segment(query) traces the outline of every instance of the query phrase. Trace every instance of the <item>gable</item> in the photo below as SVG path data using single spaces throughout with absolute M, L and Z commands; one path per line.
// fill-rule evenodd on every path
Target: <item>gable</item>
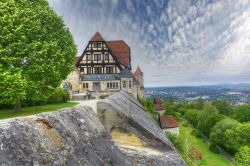
M 119 40 L 115 41 L 108 41 L 106 42 L 109 47 L 113 53 L 118 59 L 119 62 L 124 66 L 130 69 L 131 69 L 131 64 L 130 49 L 128 45 L 122 40 Z

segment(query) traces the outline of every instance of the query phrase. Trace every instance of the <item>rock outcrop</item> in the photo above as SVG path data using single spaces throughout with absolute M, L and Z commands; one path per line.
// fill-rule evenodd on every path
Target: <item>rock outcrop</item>
M 80 105 L 70 108 L 63 109 L 55 112 L 42 113 L 34 116 L 14 118 L 0 121 L 0 165 L 80 165 L 87 165 L 91 166 L 102 165 L 120 165 L 118 166 L 128 165 L 185 165 L 181 158 L 177 154 L 175 149 L 171 143 L 156 123 L 149 118 L 147 114 L 134 98 L 125 92 L 121 92 L 98 102 L 97 109 L 97 115 L 91 108 Z
M 100 101 L 97 105 L 97 113 L 100 120 L 108 132 L 113 133 L 114 130 L 116 136 L 118 130 L 122 136 L 113 138 L 116 144 L 126 157 L 131 165 L 155 165 L 159 166 L 160 165 L 164 166 L 169 165 L 173 166 L 178 165 L 185 165 L 183 161 L 177 153 L 173 145 L 168 139 L 163 131 L 155 121 L 150 118 L 138 101 L 126 92 L 122 92 L 114 94 L 106 99 Z M 129 142 L 132 134 L 134 141 Z M 140 143 L 138 145 L 138 139 Z
M 68 165 L 72 166 L 77 165 L 128 165 L 122 154 L 111 140 L 110 136 L 99 121 L 95 113 L 90 108 L 79 106 L 50 113 L 44 113 L 34 116 L 10 119 L 0 121 L 0 165 L 11 165 L 15 166 L 30 165 Z

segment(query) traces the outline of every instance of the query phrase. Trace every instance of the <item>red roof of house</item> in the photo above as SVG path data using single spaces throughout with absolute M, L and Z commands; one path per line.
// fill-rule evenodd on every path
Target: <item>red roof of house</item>
M 172 128 L 179 127 L 178 124 L 178 123 L 174 117 L 166 115 L 162 115 L 161 117 L 160 115 L 160 121 L 162 129 Z
M 104 40 L 100 33 L 98 32 L 96 32 L 93 37 L 92 37 L 90 41 L 104 41 Z
M 140 68 L 139 65 L 134 73 L 135 76 L 139 76 L 143 74 L 143 73 Z
M 106 42 L 108 46 L 111 50 L 113 54 L 117 57 L 119 62 L 124 65 L 126 65 L 130 67 L 130 49 L 128 45 L 122 40 L 119 40 L 115 41 L 106 41 Z
M 154 103 L 157 104 L 163 104 L 163 100 L 162 102 L 161 98 L 157 97 L 154 99 Z
M 155 107 L 156 111 L 160 111 L 164 110 L 164 105 L 162 104 L 155 104 Z

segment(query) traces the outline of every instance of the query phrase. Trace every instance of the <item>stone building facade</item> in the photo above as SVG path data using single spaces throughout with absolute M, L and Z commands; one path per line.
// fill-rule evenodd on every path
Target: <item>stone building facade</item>
M 143 73 L 138 65 L 137 69 L 132 74 L 130 49 L 128 45 L 122 40 L 108 41 L 104 40 L 100 33 L 97 32 L 90 40 L 80 57 L 77 57 L 76 64 L 76 70 L 72 72 L 64 82 L 64 83 L 71 83 L 71 89 L 72 94 L 83 94 L 93 98 L 105 96 L 108 96 L 116 92 L 122 91 L 126 91 L 130 93 L 135 97 L 144 97 L 144 90 Z

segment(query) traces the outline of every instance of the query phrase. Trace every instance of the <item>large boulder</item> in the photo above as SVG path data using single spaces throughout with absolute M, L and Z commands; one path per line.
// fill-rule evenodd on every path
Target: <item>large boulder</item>
M 54 112 L 44 113 L 34 116 L 16 118 L 0 121 L 0 165 L 14 165 L 12 166 L 21 165 L 76 165 L 127 165 L 127 164 L 122 154 L 111 140 L 110 136 L 106 131 L 94 112 L 89 107 L 77 106 L 75 107 Z
M 101 122 L 104 126 L 108 132 L 114 135 L 114 140 L 116 144 L 126 157 L 131 165 L 134 163 L 141 165 L 163 165 L 161 166 L 168 165 L 174 166 L 177 165 L 185 165 L 183 161 L 177 153 L 175 148 L 166 136 L 166 134 L 159 126 L 159 124 L 149 117 L 149 115 L 133 96 L 126 92 L 119 92 L 105 99 L 98 102 L 97 107 L 97 114 Z

